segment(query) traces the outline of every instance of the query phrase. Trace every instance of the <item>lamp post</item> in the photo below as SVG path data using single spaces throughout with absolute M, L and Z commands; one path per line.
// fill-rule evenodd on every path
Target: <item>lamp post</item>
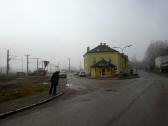
M 126 45 L 128 46 L 120 47 L 114 47 L 112 48 L 117 48 L 121 49 L 121 50 L 123 54 L 124 49 L 130 47 L 134 45 Z
M 123 57 L 124 57 L 124 67 L 122 63 L 122 68 L 126 69 L 127 65 L 126 66 L 127 63 L 126 62 L 128 61 L 126 57 L 124 55 L 124 51 L 123 53 L 124 49 L 125 49 L 132 46 L 131 44 L 123 47 L 114 47 L 112 48 L 117 48 L 121 49 Z M 125 71 L 125 70 L 124 69 L 124 71 Z

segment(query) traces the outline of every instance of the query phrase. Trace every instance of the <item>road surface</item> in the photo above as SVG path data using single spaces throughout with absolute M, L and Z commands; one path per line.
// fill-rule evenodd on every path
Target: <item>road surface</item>
M 16 114 L 4 119 L 0 120 L 0 126 L 63 126 L 168 126 L 168 78 L 149 73 L 141 72 L 141 77 L 136 79 L 126 80 L 99 80 L 71 77 L 69 81 L 71 90 L 72 89 L 79 92 L 70 97 L 66 95 L 49 103 L 43 105 L 20 113 Z

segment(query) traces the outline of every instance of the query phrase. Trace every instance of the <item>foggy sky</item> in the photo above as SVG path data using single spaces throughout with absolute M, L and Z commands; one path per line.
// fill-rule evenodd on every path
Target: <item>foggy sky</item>
M 107 43 L 110 47 L 118 46 L 122 47 L 131 43 L 133 46 L 123 51 L 130 57 L 136 56 L 138 60 L 142 60 L 144 56 L 144 53 L 147 47 L 152 40 L 168 40 L 168 1 L 166 0 L 0 0 L 0 66 L 6 66 L 6 50 L 10 49 L 10 54 L 18 56 L 17 60 L 12 60 L 10 64 L 13 67 L 18 67 L 15 69 L 20 69 L 21 61 L 22 56 L 24 59 L 24 68 L 25 66 L 25 54 L 29 54 L 33 57 L 37 57 L 48 60 L 55 64 L 59 64 L 65 68 L 68 64 L 68 58 L 71 57 L 71 64 L 79 68 L 80 60 L 83 65 L 83 55 L 86 51 L 86 47 L 89 46 L 93 48 L 102 42 Z M 35 67 L 35 63 L 31 65 Z

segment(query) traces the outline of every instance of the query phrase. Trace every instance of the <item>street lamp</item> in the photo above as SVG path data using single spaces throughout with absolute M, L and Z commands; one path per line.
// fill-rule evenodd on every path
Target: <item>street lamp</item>
M 134 45 L 129 44 L 131 45 L 129 45 L 122 47 L 114 47 L 112 48 L 117 48 L 121 49 L 121 50 L 123 54 L 124 49 L 130 47 Z
M 124 67 L 123 66 L 123 65 L 121 66 L 126 69 L 126 61 L 128 61 L 126 57 L 125 57 L 123 52 L 125 48 L 131 47 L 132 45 L 131 44 L 123 47 L 114 47 L 112 48 L 117 48 L 121 49 L 122 53 L 124 57 Z

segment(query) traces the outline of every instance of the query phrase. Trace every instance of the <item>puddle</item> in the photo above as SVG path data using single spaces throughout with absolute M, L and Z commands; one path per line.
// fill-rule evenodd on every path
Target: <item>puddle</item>
M 66 84 L 67 87 L 72 87 L 72 84 Z
M 117 89 L 107 89 L 104 91 L 111 92 L 117 92 Z
M 48 85 L 50 83 L 46 82 L 41 83 L 44 85 Z

